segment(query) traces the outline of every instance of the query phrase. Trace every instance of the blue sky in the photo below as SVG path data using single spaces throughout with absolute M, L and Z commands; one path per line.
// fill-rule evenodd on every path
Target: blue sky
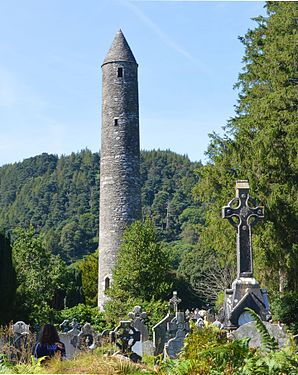
M 142 149 L 169 149 L 181 154 L 187 154 L 191 160 L 205 160 L 204 154 L 209 143 L 208 134 L 214 131 L 221 133 L 221 128 L 234 113 L 234 106 L 237 100 L 237 92 L 232 89 L 241 68 L 244 49 L 237 37 L 256 25 L 249 19 L 265 13 L 264 2 L 167 1 L 85 0 L 0 0 L 0 165 L 18 161 L 45 152 L 60 155 L 78 151 L 87 147 L 93 151 L 98 151 L 100 146 L 101 100 L 101 64 L 111 44 L 117 30 L 121 28 L 139 64 L 140 132 Z

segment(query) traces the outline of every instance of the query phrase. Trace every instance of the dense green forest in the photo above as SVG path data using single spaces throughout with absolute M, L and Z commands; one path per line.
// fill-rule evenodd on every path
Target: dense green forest
M 26 229 L 31 224 L 38 232 L 43 234 L 45 248 L 54 254 L 58 254 L 69 263 L 81 258 L 85 255 L 95 251 L 98 245 L 99 191 L 99 175 L 100 155 L 87 150 L 66 156 L 61 156 L 42 154 L 11 165 L 6 165 L 0 168 L 0 227 L 4 230 L 11 232 L 13 228 L 20 226 Z M 200 163 L 193 163 L 185 156 L 178 155 L 169 151 L 143 151 L 141 155 L 141 169 L 142 195 L 144 216 L 149 215 L 153 220 L 162 239 L 169 241 L 178 240 L 183 234 L 183 230 L 191 220 L 188 210 L 198 207 L 194 202 L 191 192 L 193 186 L 199 180 L 194 171 L 200 167 Z

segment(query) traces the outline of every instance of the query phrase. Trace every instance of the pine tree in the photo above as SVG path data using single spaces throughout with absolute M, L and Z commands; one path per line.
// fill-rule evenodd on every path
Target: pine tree
M 244 65 L 236 86 L 240 91 L 236 114 L 228 123 L 223 138 L 213 134 L 208 150 L 209 162 L 201 171 L 201 180 L 195 190 L 198 197 L 208 205 L 207 228 L 201 232 L 201 241 L 207 246 L 213 247 L 218 253 L 234 255 L 234 241 L 226 242 L 235 236 L 227 223 L 220 219 L 220 209 L 232 196 L 236 179 L 249 179 L 252 195 L 265 206 L 266 218 L 264 225 L 255 229 L 254 234 L 255 263 L 258 276 L 262 281 L 267 281 L 267 285 L 282 292 L 287 288 L 298 290 L 297 276 L 298 248 L 297 242 L 298 234 L 298 148 L 297 85 L 298 81 L 297 36 L 298 2 L 266 2 L 267 17 L 255 17 L 257 26 L 240 39 L 245 46 Z

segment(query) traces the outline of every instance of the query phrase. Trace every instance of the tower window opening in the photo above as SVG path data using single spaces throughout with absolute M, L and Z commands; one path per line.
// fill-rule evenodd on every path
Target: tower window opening
M 119 124 L 119 119 L 118 118 L 114 118 L 114 126 L 118 126 Z
M 105 279 L 105 291 L 109 289 L 110 287 L 110 279 L 111 278 L 107 277 Z
M 118 78 L 122 78 L 123 76 L 123 68 L 121 67 L 118 68 L 118 73 L 117 74 Z

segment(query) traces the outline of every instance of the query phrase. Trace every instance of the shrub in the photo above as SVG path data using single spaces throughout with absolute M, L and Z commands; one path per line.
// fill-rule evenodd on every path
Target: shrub
M 298 292 L 287 292 L 282 296 L 277 296 L 272 300 L 271 305 L 271 309 L 273 316 L 273 320 L 278 320 L 286 324 L 293 333 L 294 334 L 298 334 Z
M 106 321 L 102 312 L 99 312 L 97 307 L 91 307 L 87 305 L 83 304 L 79 304 L 70 308 L 66 308 L 60 312 L 60 316 L 61 322 L 66 319 L 70 320 L 75 319 L 81 324 L 90 323 L 96 330 L 100 332 L 107 328 L 111 328 Z

